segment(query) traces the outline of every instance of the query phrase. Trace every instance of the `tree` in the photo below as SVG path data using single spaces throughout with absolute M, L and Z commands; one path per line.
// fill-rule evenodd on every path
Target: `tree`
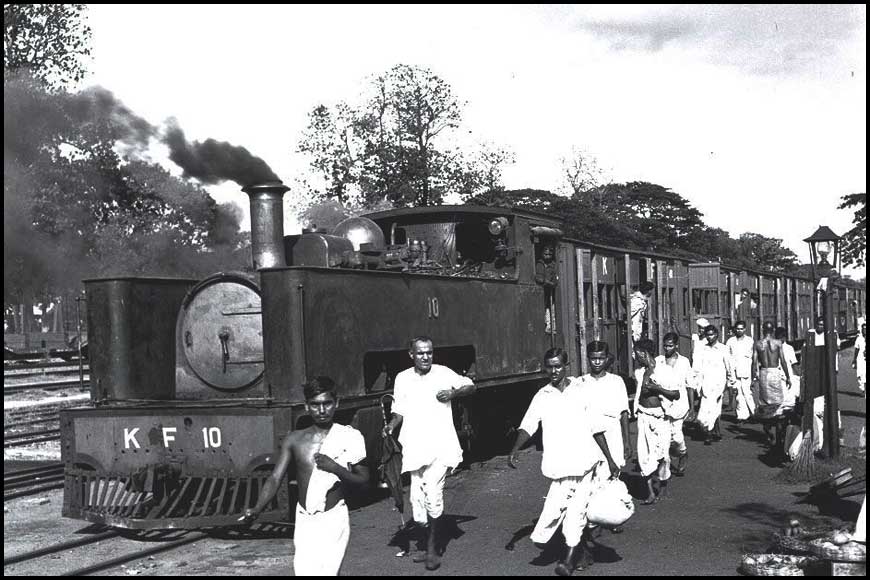
M 566 197 L 544 190 L 523 189 L 519 190 L 490 190 L 469 199 L 467 204 L 511 208 L 540 212 L 555 216 L 562 220 L 567 237 L 601 244 L 631 248 L 646 248 L 649 244 L 649 239 L 629 226 L 612 219 L 600 208 L 590 201 L 589 197 L 577 196 Z
M 70 85 L 81 80 L 85 73 L 85 62 L 90 53 L 91 30 L 84 21 L 85 4 L 4 4 L 4 74 L 25 71 L 31 76 L 42 81 L 49 87 L 55 89 Z
M 861 267 L 865 265 L 866 251 L 866 230 L 867 226 L 866 213 L 866 193 L 845 194 L 841 199 L 838 209 L 846 209 L 855 208 L 852 222 L 853 226 L 849 231 L 844 234 L 842 242 L 842 264 L 847 266 L 852 265 Z
M 355 108 L 343 102 L 331 109 L 321 104 L 309 114 L 309 124 L 299 144 L 299 151 L 307 155 L 323 187 L 314 186 L 321 199 L 336 199 L 343 204 L 372 206 L 385 200 L 397 207 L 434 205 L 442 202 L 446 195 L 454 194 L 467 198 L 487 188 L 500 187 L 501 167 L 512 162 L 512 154 L 504 148 L 487 144 L 475 151 L 456 148 L 457 130 L 460 126 L 462 105 L 448 83 L 427 69 L 405 65 L 398 65 L 371 80 L 363 104 Z
M 738 243 L 740 254 L 748 259 L 754 267 L 781 273 L 785 272 L 798 265 L 797 258 L 793 251 L 783 246 L 782 239 L 764 237 L 760 234 L 752 233 L 745 233 L 740 236 Z
M 590 191 L 585 194 L 595 206 L 599 208 L 611 219 L 645 236 L 649 248 L 663 251 L 676 248 L 693 249 L 686 244 L 690 237 L 704 227 L 701 213 L 690 204 L 685 198 L 665 187 L 647 182 L 632 182 L 624 184 L 609 184 Z
M 328 107 L 321 105 L 315 108 L 309 115 L 309 126 L 303 134 L 303 138 L 299 145 L 299 150 L 308 153 L 311 158 L 311 166 L 317 171 L 323 182 L 324 198 L 334 199 L 341 204 L 358 201 L 358 190 L 355 196 L 353 190 L 359 184 L 359 149 L 362 145 L 355 135 L 353 113 L 346 104 L 340 103 L 332 112 Z
M 566 191 L 569 195 L 580 196 L 600 191 L 606 180 L 604 174 L 597 161 L 592 155 L 576 147 L 572 147 L 571 154 L 560 159 L 563 177 L 565 178 Z

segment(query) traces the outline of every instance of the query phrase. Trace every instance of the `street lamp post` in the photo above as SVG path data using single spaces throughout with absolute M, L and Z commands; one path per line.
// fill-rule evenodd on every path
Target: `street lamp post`
M 826 226 L 820 226 L 815 233 L 804 240 L 809 245 L 814 279 L 818 284 L 816 290 L 824 319 L 825 333 L 825 351 L 824 394 L 825 402 L 824 425 L 824 449 L 827 458 L 835 458 L 839 456 L 839 438 L 838 401 L 836 363 L 838 352 L 833 307 L 833 296 L 836 291 L 835 284 L 839 276 L 839 249 L 840 237 Z

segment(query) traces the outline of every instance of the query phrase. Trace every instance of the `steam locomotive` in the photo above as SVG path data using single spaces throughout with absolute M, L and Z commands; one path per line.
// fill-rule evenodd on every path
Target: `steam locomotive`
M 752 325 L 770 320 L 788 328 L 791 340 L 800 339 L 813 324 L 813 286 L 809 280 L 727 268 L 717 263 L 694 263 L 667 255 L 601 246 L 565 238 L 555 216 L 500 208 L 449 206 L 391 210 L 343 221 L 331 234 L 316 230 L 284 236 L 281 201 L 287 188 L 279 182 L 246 187 L 251 207 L 253 264 L 257 274 L 221 272 L 202 280 L 133 277 L 86 280 L 90 347 L 91 404 L 61 413 L 61 447 L 65 471 L 63 516 L 132 529 L 190 528 L 231 525 L 256 499 L 274 465 L 282 436 L 306 425 L 301 386 L 310 376 L 329 375 L 339 386 L 340 420 L 362 430 L 370 459 L 378 457 L 382 420 L 381 399 L 392 390 L 395 375 L 411 365 L 407 341 L 417 334 L 434 338 L 436 362 L 475 377 L 477 393 L 455 405 L 456 426 L 466 446 L 487 436 L 504 438 L 504 427 L 516 424 L 535 391 L 545 380 L 540 355 L 553 345 L 567 348 L 576 372 L 586 372 L 585 345 L 589 340 L 606 339 L 616 355 L 615 372 L 631 377 L 629 294 L 646 280 L 656 283 L 644 332 L 659 342 L 667 331 L 677 331 L 687 353 L 696 316 L 705 316 L 725 332 L 738 313 L 735 296 L 744 286 L 759 294 Z M 858 317 L 865 315 L 863 289 L 851 288 L 838 301 L 842 334 L 855 330 Z M 545 247 L 555 248 L 559 282 L 552 293 L 535 281 L 535 265 Z M 286 519 L 293 511 L 290 480 L 264 512 L 263 519 Z

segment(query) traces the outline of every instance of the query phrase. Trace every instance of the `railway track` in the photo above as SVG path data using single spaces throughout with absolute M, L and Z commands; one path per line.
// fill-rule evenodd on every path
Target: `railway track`
M 160 541 L 167 537 L 176 536 L 180 533 L 174 529 L 167 531 L 148 532 L 140 538 L 148 541 L 149 545 L 145 548 L 115 557 L 100 560 L 82 567 L 65 572 L 61 576 L 80 576 L 117 567 L 159 553 L 168 551 L 197 542 L 209 536 L 204 532 L 181 532 L 183 537 L 168 541 Z M 57 543 L 52 545 L 4 558 L 4 567 L 14 564 L 31 561 L 62 552 L 85 546 L 91 546 L 97 543 L 124 536 L 122 532 L 115 530 L 107 530 L 86 537 Z
M 54 441 L 60 439 L 60 428 L 53 428 L 14 434 L 8 434 L 4 433 L 4 448 L 24 446 L 42 442 Z
M 123 555 L 63 573 L 62 576 L 80 576 L 117 567 L 155 554 L 168 551 L 197 542 L 209 536 L 204 532 L 186 532 L 182 538 L 157 545 L 148 547 L 130 554 Z M 176 531 L 156 532 L 163 535 L 176 534 Z M 159 539 L 159 534 L 157 538 L 151 538 L 152 543 L 155 539 Z
M 32 382 L 10 385 L 4 384 L 4 394 L 8 394 L 28 391 L 37 389 L 47 391 L 61 390 L 78 387 L 80 386 L 80 382 L 78 378 L 75 379 L 67 379 L 55 381 L 39 382 Z M 89 388 L 89 377 L 85 376 L 83 388 Z
M 41 493 L 63 487 L 63 463 L 53 463 L 48 465 L 22 469 L 4 473 L 4 501 L 17 498 Z
M 48 367 L 36 368 L 8 369 L 4 369 L 4 379 L 17 379 L 31 377 L 36 377 L 46 375 L 78 375 L 80 368 L 77 366 L 66 364 L 48 371 Z M 89 371 L 89 366 L 85 365 L 83 370 L 87 374 Z
M 75 366 L 78 369 L 78 360 L 74 360 L 72 361 L 56 361 L 52 362 L 38 361 L 21 361 L 13 363 L 5 362 L 4 365 L 4 372 L 12 370 L 45 369 Z M 87 359 L 84 358 L 85 366 L 87 366 Z

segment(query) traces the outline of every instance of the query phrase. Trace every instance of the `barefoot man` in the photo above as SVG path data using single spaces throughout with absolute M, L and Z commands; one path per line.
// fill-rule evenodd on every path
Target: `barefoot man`
M 758 416 L 765 423 L 765 431 L 768 435 L 769 442 L 779 451 L 783 450 L 785 424 L 783 403 L 786 399 L 786 389 L 791 386 L 790 370 L 783 354 L 783 343 L 774 337 L 775 328 L 773 323 L 766 321 L 762 326 L 763 337 L 755 342 L 753 358 L 753 367 L 758 383 L 759 402 L 758 409 Z M 771 423 L 775 429 L 775 436 L 771 442 L 769 430 Z
M 671 438 L 671 425 L 664 413 L 662 400 L 675 401 L 680 398 L 680 391 L 664 387 L 673 385 L 676 381 L 672 368 L 666 364 L 659 367 L 654 357 L 654 343 L 648 339 L 642 339 L 634 344 L 634 356 L 640 367 L 635 371 L 638 383 L 636 396 L 637 438 L 638 462 L 648 488 L 648 498 L 641 503 L 648 505 L 657 501 L 661 492 L 661 485 L 670 478 L 669 446 Z
M 294 539 L 294 572 L 296 576 L 338 576 L 349 538 L 349 520 L 342 484 L 365 485 L 369 479 L 368 469 L 363 464 L 366 454 L 363 435 L 354 428 L 334 423 L 333 418 L 339 402 L 334 382 L 327 377 L 317 377 L 303 386 L 307 410 L 315 424 L 305 429 L 288 433 L 282 444 L 280 457 L 271 475 L 266 481 L 255 507 L 248 509 L 239 521 L 247 523 L 253 522 L 274 497 L 292 460 L 294 464 L 299 496 L 296 512 Z

